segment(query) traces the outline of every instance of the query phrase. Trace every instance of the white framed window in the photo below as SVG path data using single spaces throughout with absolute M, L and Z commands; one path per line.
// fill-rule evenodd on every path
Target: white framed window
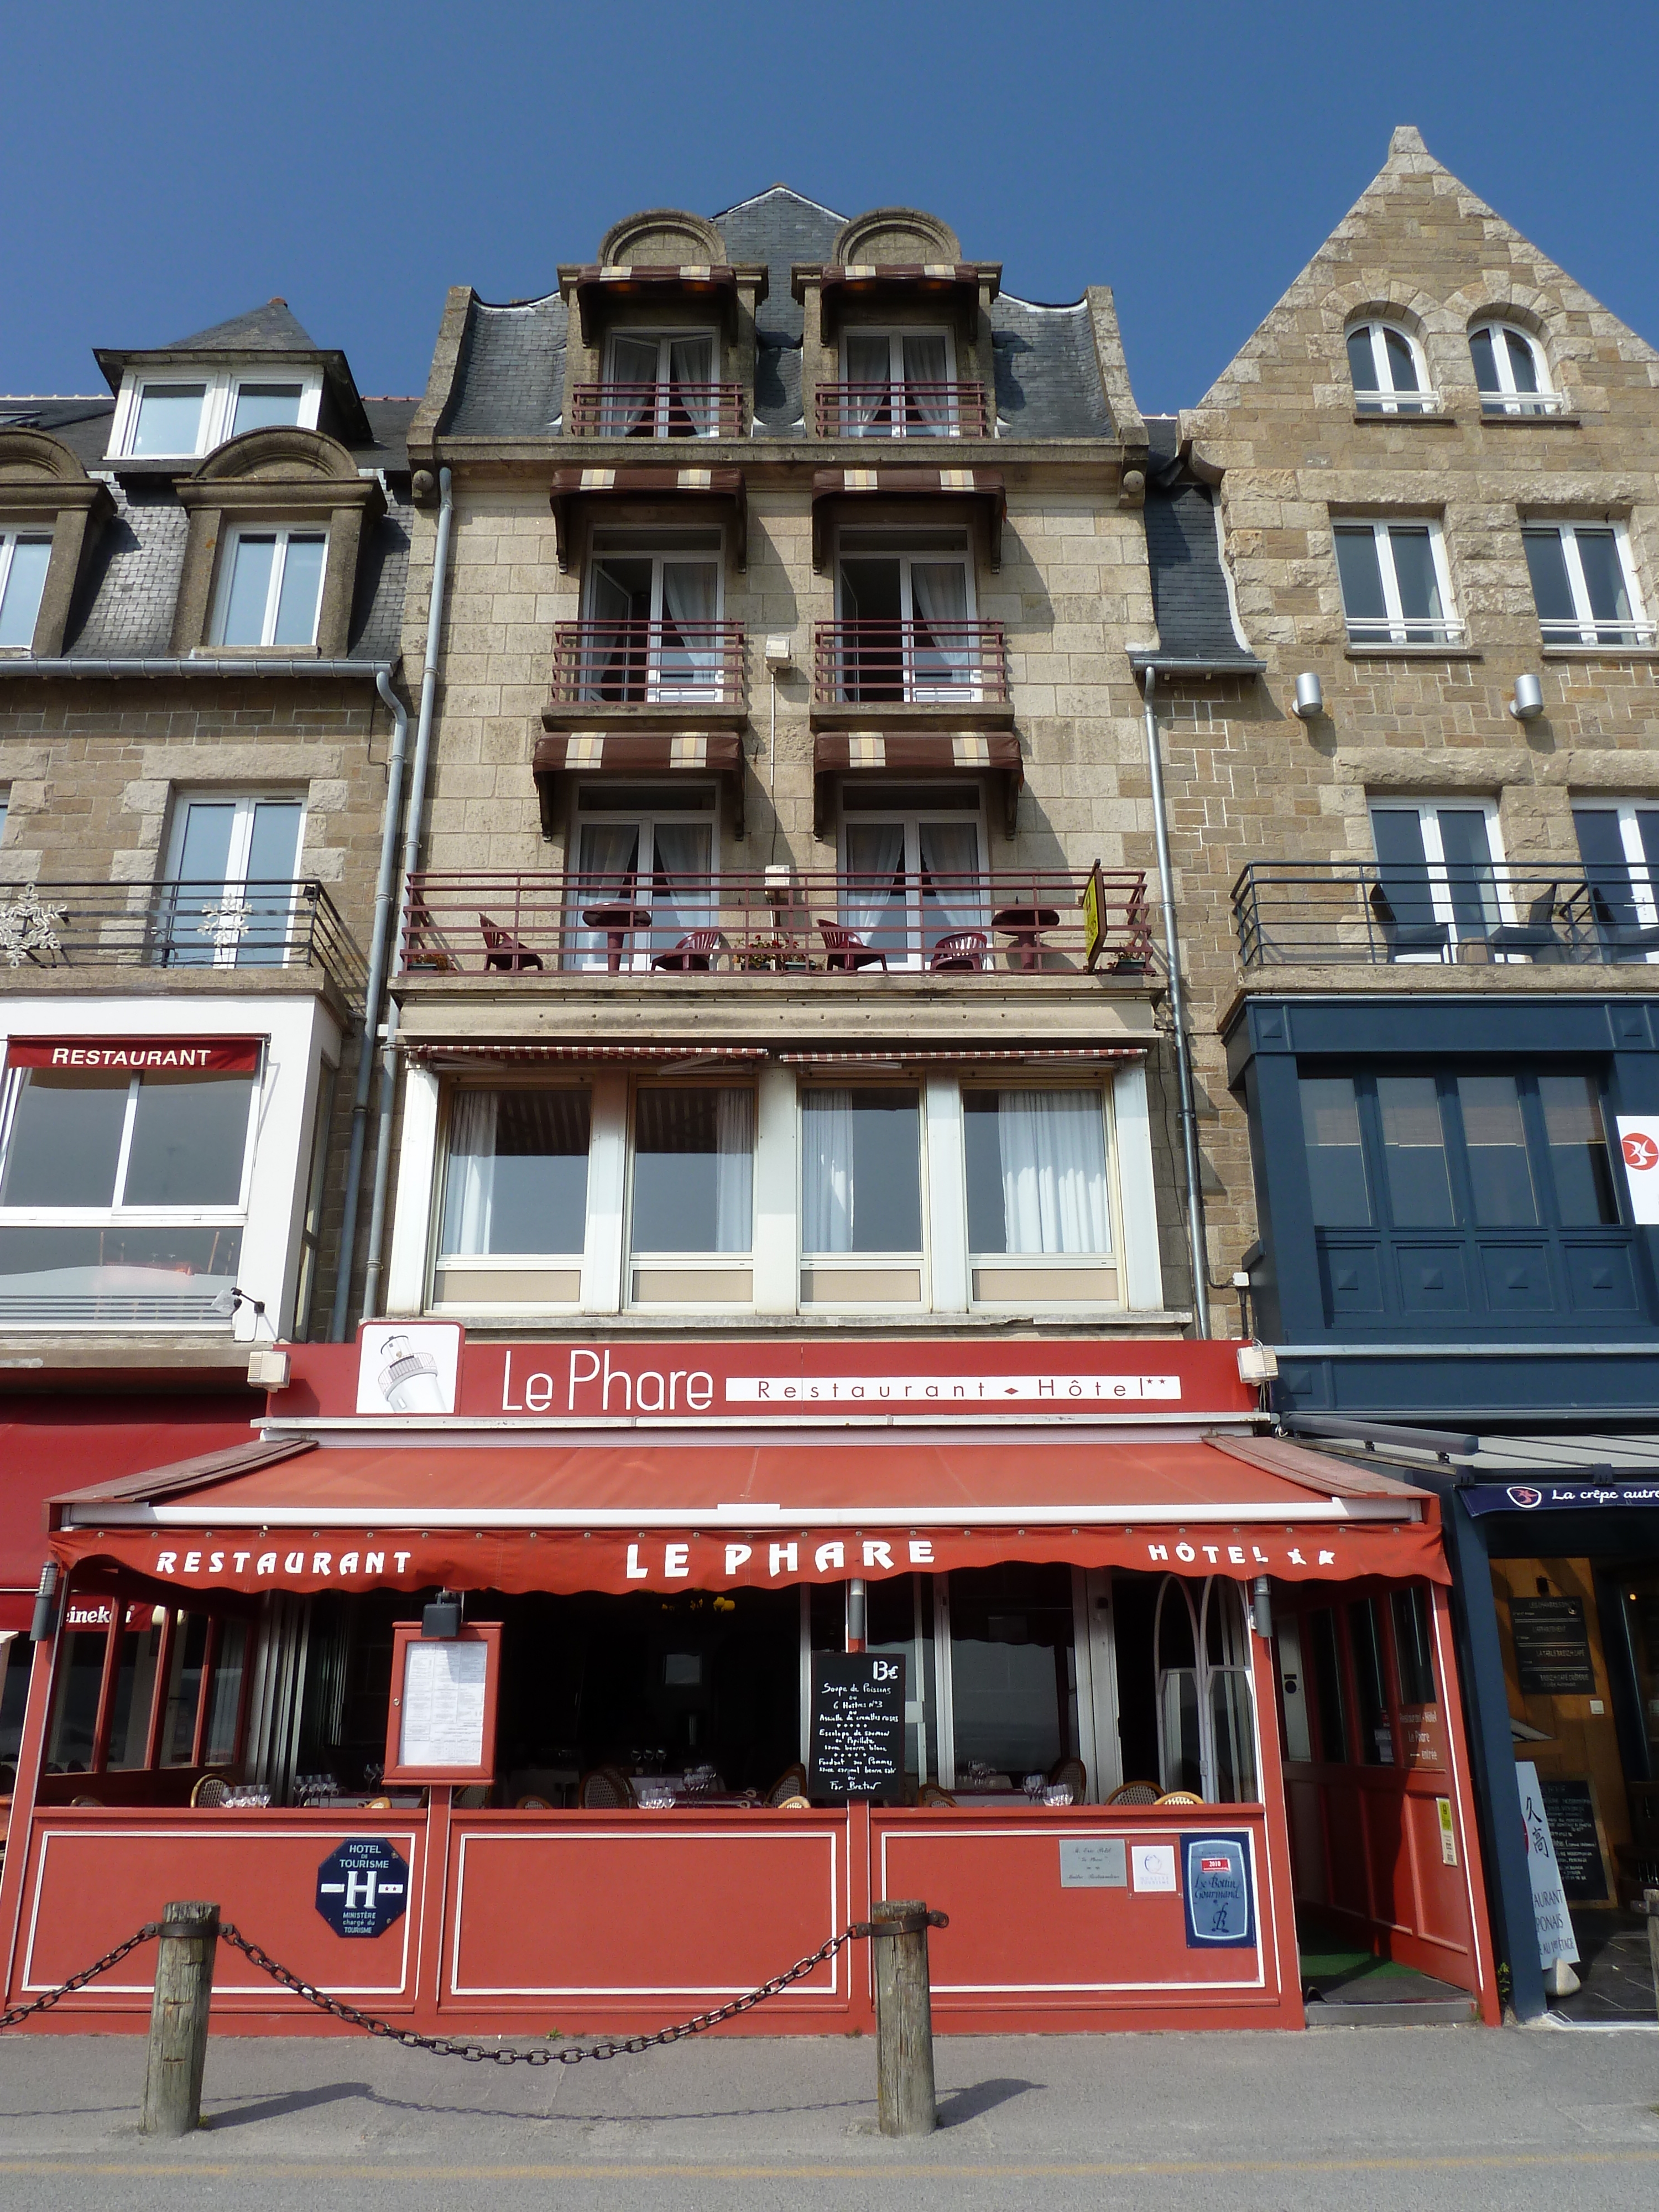
M 722 618 L 724 574 L 722 534 L 717 528 L 653 532 L 615 529 L 593 532 L 585 585 L 588 635 L 580 682 L 584 697 L 645 703 L 718 701 L 726 695 L 727 674 Z
M 1357 412 L 1401 414 L 1438 411 L 1438 396 L 1431 386 L 1422 350 L 1417 340 L 1404 329 L 1385 321 L 1369 321 L 1351 326 L 1346 334 L 1346 348 Z
M 568 1084 L 512 1086 L 465 1085 L 449 1092 L 433 1256 L 432 1307 L 437 1310 L 574 1304 L 579 1300 L 587 1219 L 592 1114 L 590 1089 Z
M 1522 534 L 1543 640 L 1547 645 L 1650 646 L 1655 641 L 1655 626 L 1647 620 L 1634 574 L 1625 523 L 1563 522 L 1524 524 Z
M 1575 802 L 1572 810 L 1592 927 L 1604 954 L 1616 962 L 1659 963 L 1659 805 L 1599 799 Z
M 801 1288 L 801 1304 L 919 1304 L 924 1297 L 925 1271 L 923 1119 L 921 1088 L 915 1085 L 814 1085 L 799 1091 Z
M 1378 879 L 1370 895 L 1370 914 L 1382 933 L 1389 959 L 1400 961 L 1445 960 L 1461 943 L 1486 941 L 1510 919 L 1500 884 L 1502 851 L 1496 805 L 1480 799 L 1371 800 L 1370 809 Z
M 0 1099 L 0 1321 L 232 1322 L 229 1291 L 237 1280 L 257 1131 L 258 1073 L 165 1070 L 131 1074 L 123 1070 L 26 1066 L 8 1070 Z
M 24 528 L 0 531 L 0 648 L 27 652 L 31 648 L 50 562 L 52 531 Z
M 665 782 L 659 785 L 578 784 L 572 842 L 576 866 L 567 884 L 567 924 L 572 964 L 584 968 L 647 970 L 655 954 L 672 951 L 690 933 L 713 927 L 716 908 L 717 791 L 711 784 Z
M 719 394 L 720 348 L 717 334 L 708 331 L 631 331 L 612 332 L 606 344 L 600 434 L 620 437 L 712 437 L 720 430 Z
M 866 786 L 849 777 L 842 786 L 840 835 L 842 882 L 838 901 L 842 925 L 895 966 L 927 966 L 945 939 L 978 931 L 989 945 L 989 887 L 986 870 L 987 843 L 982 792 L 977 784 Z
M 837 690 L 842 699 L 854 702 L 973 702 L 984 697 L 983 646 L 975 615 L 975 580 L 968 534 L 962 530 L 902 531 L 848 526 L 839 532 L 836 609 L 842 626 L 838 647 Z
M 1333 526 L 1345 619 L 1350 643 L 1427 647 L 1460 644 L 1465 628 L 1454 616 L 1443 531 L 1437 520 L 1341 520 Z
M 969 1258 L 974 1303 L 1118 1303 L 1120 1292 L 1113 1230 L 1109 1103 L 1103 1087 L 1052 1085 L 995 1088 L 975 1084 L 962 1088 Z
M 1495 320 L 1472 328 L 1469 336 L 1470 353 L 1484 414 L 1538 415 L 1561 412 L 1565 401 L 1553 391 L 1543 349 L 1530 334 L 1511 325 Z
M 240 527 L 230 533 L 223 551 L 212 642 L 229 647 L 309 647 L 315 643 L 328 541 L 326 532 L 283 526 Z
M 756 1091 L 752 1085 L 651 1083 L 636 1085 L 633 1097 L 629 1203 L 631 1302 L 636 1304 L 748 1303 L 753 1295 L 752 1255 L 755 1203 Z
M 153 373 L 133 372 L 124 380 L 112 426 L 111 457 L 186 459 L 207 453 L 228 439 L 256 428 L 281 425 L 315 428 L 319 416 L 322 376 L 318 367 L 289 369 L 272 365 L 214 366 L 187 364 Z
M 283 965 L 289 954 L 305 813 L 304 800 L 292 794 L 213 793 L 176 797 L 165 879 L 159 896 L 155 923 L 157 958 L 165 964 L 258 967 Z
M 957 404 L 954 336 L 946 327 L 886 331 L 853 329 L 844 332 L 842 347 L 841 434 L 866 437 L 945 437 L 963 434 Z

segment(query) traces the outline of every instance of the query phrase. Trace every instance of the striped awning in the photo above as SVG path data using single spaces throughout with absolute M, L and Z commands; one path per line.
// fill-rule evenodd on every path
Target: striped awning
M 576 305 L 582 343 L 592 345 L 599 334 L 598 307 L 614 302 L 656 302 L 683 301 L 705 304 L 716 313 L 728 331 L 736 325 L 738 293 L 738 270 L 731 264 L 592 264 L 580 266 L 571 281 L 568 270 L 562 272 L 568 295 Z M 764 270 L 750 273 L 752 281 L 757 276 L 757 301 L 767 296 Z
M 627 732 L 610 730 L 549 734 L 537 741 L 532 767 L 540 796 L 543 832 L 551 837 L 560 832 L 558 779 L 571 773 L 599 774 L 626 779 L 701 775 L 716 776 L 733 796 L 736 836 L 743 836 L 743 744 L 738 729 L 720 730 Z
M 994 571 L 1000 568 L 1002 533 L 1006 511 L 1006 482 L 1000 470 L 896 466 L 816 470 L 812 483 L 812 555 L 815 571 L 823 572 L 828 558 L 828 522 L 833 502 L 846 498 L 972 500 L 984 509 L 988 526 L 989 565 Z
M 703 1044 L 683 1046 L 596 1043 L 547 1043 L 399 1039 L 400 1046 L 409 1059 L 424 1065 L 540 1065 L 617 1063 L 680 1065 L 708 1061 L 757 1063 L 769 1058 L 766 1048 Z
M 882 299 L 928 301 L 954 307 L 963 314 L 965 336 L 975 337 L 982 287 L 990 301 L 999 296 L 1001 270 L 1000 264 L 957 261 L 937 263 L 851 263 L 826 264 L 814 271 L 799 266 L 793 276 L 796 297 L 802 297 L 805 282 L 815 276 L 819 288 L 820 338 L 827 343 L 833 337 L 837 308 L 848 299 L 862 304 Z
M 954 732 L 821 731 L 813 736 L 815 835 L 826 836 L 834 818 L 835 779 L 839 775 L 962 775 L 988 772 L 1001 789 L 1005 832 L 1012 836 L 1018 793 L 1024 781 L 1023 760 L 1018 735 L 1014 731 Z
M 734 553 L 738 570 L 746 571 L 747 537 L 746 492 L 743 471 L 736 467 L 641 466 L 562 468 L 553 471 L 549 490 L 555 526 L 556 562 L 562 572 L 568 571 L 571 550 L 569 530 L 575 502 L 588 500 L 678 501 L 685 497 L 717 500 L 732 507 L 736 524 Z
M 823 1050 L 777 1054 L 779 1065 L 804 1066 L 945 1065 L 1010 1064 L 1048 1067 L 1099 1063 L 1144 1058 L 1150 1047 L 1139 1042 L 1111 1046 L 1042 1047 L 981 1048 L 956 1046 L 910 1048 L 901 1050 Z

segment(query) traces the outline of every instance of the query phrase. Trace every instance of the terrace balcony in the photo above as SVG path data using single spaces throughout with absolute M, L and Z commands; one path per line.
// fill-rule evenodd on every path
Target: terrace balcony
M 922 707 L 1005 706 L 1010 700 L 1005 627 L 995 621 L 861 618 L 821 622 L 814 628 L 813 702 L 818 706 Z
M 597 618 L 556 625 L 550 702 L 554 708 L 661 707 L 743 710 L 746 699 L 746 647 L 744 627 L 739 622 L 666 619 Z
M 976 382 L 921 382 L 905 380 L 820 385 L 815 392 L 815 431 L 820 438 L 901 439 L 987 438 L 993 428 L 983 386 Z
M 1659 961 L 1659 911 L 1650 871 L 1637 867 L 1523 873 L 1497 861 L 1383 867 L 1373 863 L 1250 863 L 1232 886 L 1231 904 L 1239 957 L 1244 968 L 1328 966 L 1600 967 Z
M 748 395 L 744 386 L 734 383 L 648 382 L 584 383 L 574 386 L 568 435 L 607 440 L 722 439 L 744 437 L 749 426 Z

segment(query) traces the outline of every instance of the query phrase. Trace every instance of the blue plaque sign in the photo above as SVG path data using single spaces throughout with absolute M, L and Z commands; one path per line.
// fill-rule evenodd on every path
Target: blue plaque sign
M 406 1911 L 410 1869 L 401 1855 L 385 1838 L 354 1838 L 342 1844 L 320 1863 L 318 1876 L 316 1908 L 338 1936 L 351 1938 L 380 1936 Z
M 1255 1924 L 1249 1837 L 1242 1832 L 1182 1838 L 1185 1875 L 1183 1899 L 1187 1946 L 1190 1948 L 1255 1948 Z

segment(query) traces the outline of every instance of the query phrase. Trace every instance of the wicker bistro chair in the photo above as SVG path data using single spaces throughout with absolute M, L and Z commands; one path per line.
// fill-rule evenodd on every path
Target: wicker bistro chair
M 520 1797 L 515 1803 L 515 1809 L 538 1810 L 549 1810 L 553 1809 L 550 1801 L 544 1796 L 534 1794 L 527 1794 Z
M 935 941 L 929 957 L 928 970 L 933 974 L 969 972 L 981 972 L 987 967 L 988 940 L 986 932 L 966 929 L 945 934 Z
M 954 1796 L 936 1784 L 925 1782 L 917 1790 L 916 1803 L 919 1808 L 954 1808 L 957 1802 Z
M 1154 1802 L 1159 1807 L 1173 1805 L 1181 1806 L 1197 1806 L 1204 1804 L 1206 1801 L 1199 1794 L 1189 1790 L 1176 1790 L 1164 1793 L 1157 1797 Z
M 861 938 L 849 929 L 820 918 L 816 921 L 826 950 L 826 969 L 832 972 L 852 973 L 868 966 L 878 965 L 884 973 L 889 971 L 886 953 L 869 947 Z
M 804 1797 L 807 1784 L 807 1776 L 805 1765 L 798 1761 L 784 1770 L 768 1792 L 764 1802 L 770 1808 L 780 1808 L 796 1798 Z
M 1124 1783 L 1111 1793 L 1104 1802 L 1109 1806 L 1123 1805 L 1137 1806 L 1155 1804 L 1159 1799 L 1158 1785 L 1155 1783 L 1137 1780 Z
M 725 940 L 722 931 L 710 928 L 695 930 L 681 937 L 672 948 L 653 955 L 651 963 L 653 971 L 674 973 L 711 972 L 715 957 L 724 947 Z
M 1087 1802 L 1087 1775 L 1084 1761 L 1079 1757 L 1061 1757 L 1048 1771 L 1048 1781 L 1050 1786 L 1066 1786 L 1071 1790 L 1073 1804 L 1082 1805 Z
M 190 1800 L 191 1807 L 218 1807 L 226 1804 L 229 1793 L 228 1786 L 221 1776 L 211 1774 L 201 1776 L 192 1789 Z
M 586 1809 L 617 1809 L 635 1807 L 637 1800 L 630 1781 L 618 1768 L 612 1766 L 595 1769 L 582 1776 L 578 1785 L 577 1802 L 579 1807 Z

